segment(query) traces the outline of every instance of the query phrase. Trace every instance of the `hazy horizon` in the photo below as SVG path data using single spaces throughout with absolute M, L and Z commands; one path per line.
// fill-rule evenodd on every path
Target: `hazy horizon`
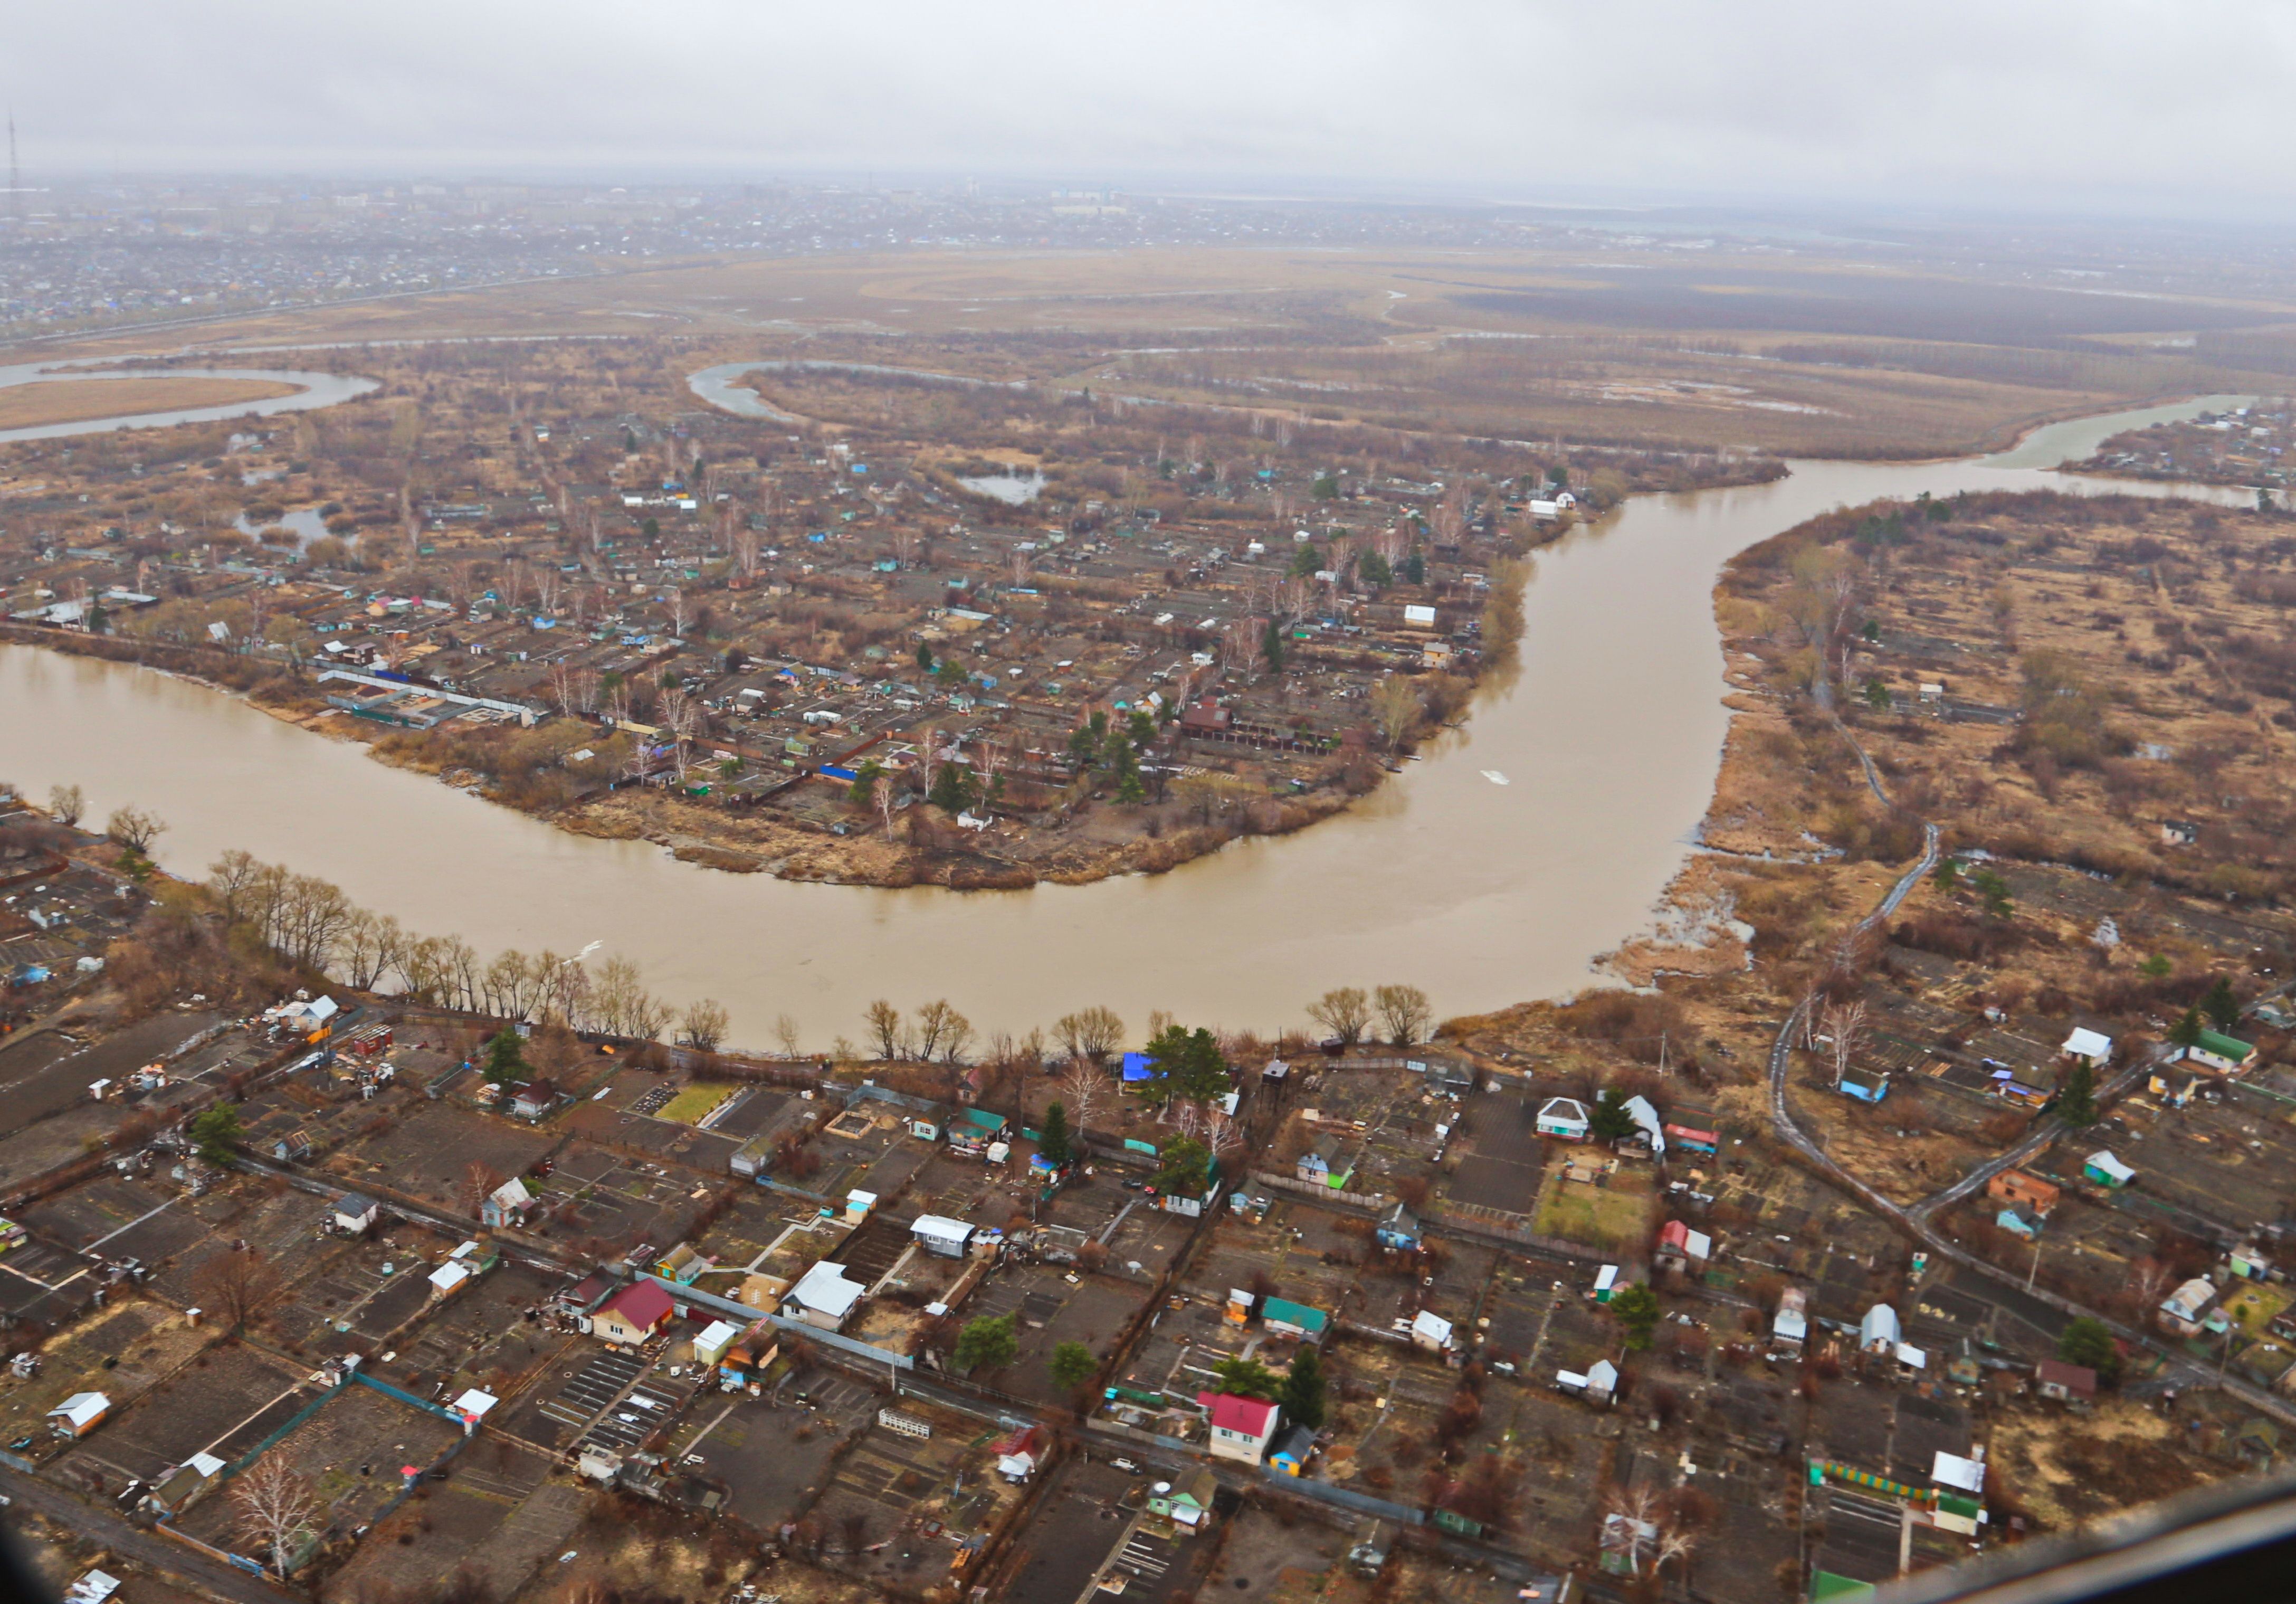
M 1444 0 L 1432 6 L 1170 4 L 1095 11 L 998 0 L 961 14 L 906 0 L 840 11 L 692 0 L 645 11 L 516 0 L 477 9 L 417 0 L 381 14 L 241 0 L 192 10 L 134 3 L 37 11 L 20 20 L 10 82 L 26 184 L 126 175 L 480 176 L 567 181 L 982 180 L 1554 209 L 1724 207 L 2276 219 L 2296 189 L 2281 155 L 2296 127 L 2296 13 L 2257 0 L 2204 0 L 2169 10 L 2125 0 L 2081 6 L 1946 1 L 1913 15 L 1866 16 L 1795 0 L 1764 0 L 1724 11 L 1670 0 L 1595 14 L 1561 5 Z

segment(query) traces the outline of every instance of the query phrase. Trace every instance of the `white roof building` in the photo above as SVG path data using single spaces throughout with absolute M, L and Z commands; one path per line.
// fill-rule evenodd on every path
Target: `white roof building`
M 969 1222 L 949 1217 L 926 1214 L 919 1217 L 911 1226 L 911 1233 L 928 1251 L 947 1257 L 962 1256 L 975 1230 Z
M 1602 1360 L 1590 1366 L 1586 1375 L 1586 1394 L 1598 1402 L 1608 1402 L 1616 1392 L 1620 1375 L 1616 1366 L 1607 1360 Z
M 1447 1351 L 1452 1345 L 1454 1327 L 1452 1322 L 1423 1309 L 1416 1314 L 1412 1324 L 1412 1335 L 1414 1344 L 1438 1351 Z
M 2062 1045 L 2061 1051 L 2066 1056 L 2088 1061 L 2093 1066 L 2103 1065 L 2111 1059 L 2114 1045 L 2112 1037 L 2084 1026 L 2073 1029 Z
M 1624 1106 L 1626 1112 L 1632 1117 L 1648 1142 L 1653 1154 L 1663 1156 L 1666 1147 L 1662 1124 L 1656 1109 L 1645 1098 L 1638 1095 L 1628 1099 Z
M 1866 1352 L 1890 1352 L 1899 1345 L 1902 1336 L 1898 1319 L 1891 1306 L 1885 1304 L 1877 1304 L 1868 1310 L 1861 1320 L 1859 1332 L 1859 1348 Z
M 1935 1452 L 1932 1474 L 1932 1482 L 1939 1486 L 1949 1486 L 1973 1495 L 1982 1495 L 1985 1467 L 1982 1460 L 1963 1457 L 1939 1450 Z
M 110 1402 L 107 1395 L 99 1392 L 81 1392 L 68 1397 L 63 1402 L 48 1411 L 45 1418 L 54 1424 L 55 1429 L 75 1436 L 83 1435 L 101 1420 L 109 1411 Z
M 832 1323 L 831 1328 L 842 1323 L 867 1289 L 860 1283 L 848 1279 L 843 1266 L 824 1261 L 814 1264 L 790 1291 L 789 1297 L 811 1313 Z

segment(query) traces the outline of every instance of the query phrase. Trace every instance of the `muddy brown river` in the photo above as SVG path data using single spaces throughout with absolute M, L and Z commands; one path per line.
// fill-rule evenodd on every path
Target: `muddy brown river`
M 1773 485 L 1641 498 L 1537 555 L 1519 668 L 1480 694 L 1468 723 L 1351 811 L 1287 838 L 1246 841 L 1166 875 L 1001 893 L 796 884 L 682 865 L 657 846 L 585 839 L 366 758 L 363 748 L 289 727 L 227 696 L 150 671 L 17 647 L 0 648 L 0 775 L 39 798 L 55 783 L 81 784 L 93 818 L 132 801 L 170 821 L 156 853 L 168 869 L 193 876 L 230 846 L 324 876 L 419 932 L 459 933 L 484 953 L 506 947 L 623 953 L 674 1001 L 709 994 L 727 1004 L 735 1042 L 764 1046 L 777 1013 L 795 1016 L 811 1048 L 860 1032 L 863 1008 L 881 995 L 906 1008 L 946 996 L 983 1029 L 1026 1030 L 1086 1004 L 1112 1006 L 1136 1032 L 1155 1008 L 1193 1023 L 1265 1028 L 1300 1025 L 1307 1001 L 1334 984 L 1414 982 L 1446 1016 L 1570 991 L 1595 981 L 1591 960 L 1650 925 L 1655 902 L 1693 844 L 1717 771 L 1728 715 L 1710 593 L 1720 563 L 1746 547 L 1822 511 L 1880 497 L 2046 486 L 2171 494 L 2169 488 L 2083 481 L 2046 471 L 2122 428 L 2241 401 L 2217 398 L 2051 426 L 2001 456 L 1917 465 L 1801 462 Z

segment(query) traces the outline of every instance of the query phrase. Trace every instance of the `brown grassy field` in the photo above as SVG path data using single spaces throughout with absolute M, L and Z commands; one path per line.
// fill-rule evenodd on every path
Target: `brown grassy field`
M 1524 440 L 1567 439 L 1622 447 L 1861 457 L 1939 456 L 1999 441 L 2037 422 L 2164 395 L 2273 388 L 2275 382 L 2202 353 L 2235 349 L 2243 330 L 2287 321 L 2296 309 L 2278 304 L 2086 297 L 1844 260 L 1685 260 L 1679 252 L 1619 248 L 1571 251 L 1236 249 L 931 251 L 803 259 L 703 259 L 599 275 L 266 314 L 204 325 L 177 336 L 212 350 L 383 340 L 643 338 L 689 345 L 693 364 L 804 352 L 1202 403 L 1288 408 L 1322 419 Z M 78 342 L 87 352 L 149 349 L 151 336 L 125 333 Z
M 0 389 L 0 429 L 42 426 L 165 410 L 194 408 L 257 401 L 298 393 L 299 387 L 289 383 L 247 380 L 180 378 L 95 378 L 27 383 Z

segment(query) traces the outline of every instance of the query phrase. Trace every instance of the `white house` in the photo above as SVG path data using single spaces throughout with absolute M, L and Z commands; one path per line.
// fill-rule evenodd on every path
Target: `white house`
M 1254 1399 L 1207 1392 L 1198 1394 L 1198 1402 L 1208 1411 L 1210 1432 L 1208 1446 L 1212 1455 L 1257 1466 L 1262 1462 L 1281 1419 L 1278 1404 Z
M 1800 1287 L 1788 1287 L 1781 1296 L 1779 1307 L 1773 1323 L 1773 1337 L 1779 1343 L 1799 1347 L 1804 1343 L 1808 1336 L 1807 1292 Z
M 48 1411 L 46 1417 L 52 1430 L 59 1435 L 76 1438 L 85 1435 L 106 1417 L 110 1405 L 108 1395 L 99 1392 L 81 1392 L 66 1398 L 63 1402 Z
M 480 1212 L 482 1223 L 490 1228 L 522 1225 L 526 1212 L 533 1204 L 532 1196 L 521 1180 L 513 1178 L 505 1181 L 482 1201 Z
M 1439 1353 L 1449 1352 L 1453 1342 L 1453 1323 L 1423 1309 L 1416 1314 L 1412 1323 L 1411 1333 L 1414 1345 Z
M 959 1258 L 964 1256 L 974 1229 L 967 1222 L 947 1217 L 927 1214 L 919 1217 L 911 1226 L 911 1234 L 928 1252 L 939 1256 Z
M 2072 1030 L 2061 1046 L 2061 1052 L 2069 1058 L 2085 1063 L 2092 1069 L 2102 1068 L 2111 1061 L 2114 1049 L 2113 1038 L 2102 1032 L 2083 1026 Z
M 361 1235 L 373 1224 L 380 1208 L 375 1201 L 362 1195 L 347 1193 L 336 1201 L 332 1207 L 332 1221 L 334 1230 L 354 1235 Z
M 1550 1099 L 1541 1106 L 1536 1116 L 1536 1129 L 1539 1134 L 1575 1141 L 1587 1140 L 1590 1129 L 1590 1121 L 1583 1104 L 1573 1098 L 1558 1097 Z
M 861 1283 L 848 1279 L 843 1266 L 825 1261 L 815 1263 L 790 1291 L 789 1298 L 800 1311 L 800 1318 L 818 1328 L 833 1331 L 840 1329 L 866 1290 Z
M 1902 1339 L 1898 1319 L 1893 1308 L 1887 1304 L 1877 1304 L 1868 1310 L 1861 1320 L 1859 1332 L 1859 1349 L 1866 1353 L 1893 1353 Z
M 1653 1155 L 1662 1157 L 1667 1150 L 1662 1123 L 1655 1108 L 1645 1098 L 1638 1095 L 1628 1099 L 1624 1106 L 1625 1111 L 1632 1117 Z

